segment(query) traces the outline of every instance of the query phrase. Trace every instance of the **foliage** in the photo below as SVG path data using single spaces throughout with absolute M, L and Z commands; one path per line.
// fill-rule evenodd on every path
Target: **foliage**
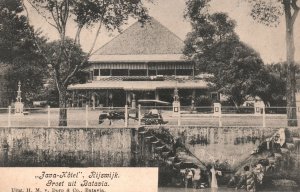
M 45 39 L 41 36 L 39 32 L 34 32 L 32 26 L 28 25 L 26 17 L 20 14 L 23 11 L 20 0 L 1 0 L 0 3 L 0 53 L 0 61 L 7 66 L 4 77 L 7 83 L 8 98 L 11 102 L 15 100 L 18 82 L 19 80 L 22 85 L 23 102 L 28 103 L 35 99 L 36 95 L 43 86 L 44 73 L 45 62 L 41 55 L 39 54 L 32 34 L 35 33 L 38 41 L 42 44 L 45 43 Z
M 60 56 L 61 62 L 60 60 L 59 71 L 59 75 L 62 77 L 67 77 L 74 68 L 79 65 L 83 62 L 86 62 L 85 59 L 86 54 L 83 52 L 79 45 L 75 44 L 73 40 L 69 38 L 66 38 L 64 44 L 64 54 Z M 49 63 L 50 71 L 52 71 L 51 68 L 54 67 L 58 67 L 56 66 L 52 66 L 52 63 L 55 63 L 58 58 L 57 57 L 60 51 L 60 47 L 62 43 L 61 40 L 57 40 L 46 44 L 43 48 L 44 49 L 48 59 Z M 73 75 L 73 79 L 67 82 L 67 86 L 68 85 L 72 83 L 77 80 L 75 79 Z M 55 75 L 55 73 L 51 73 L 51 77 Z
M 294 58 L 295 56 L 294 33 L 294 25 L 299 13 L 300 8 L 298 0 L 278 0 L 274 1 L 262 0 L 247 0 L 252 4 L 252 8 L 251 15 L 255 20 L 268 26 L 277 26 L 280 20 L 280 18 L 283 14 L 285 16 L 286 36 L 286 55 L 287 69 L 286 88 L 287 112 L 288 126 L 297 126 L 296 98 L 296 78 L 295 76 L 296 70 Z
M 268 84 L 264 80 L 263 74 L 264 67 L 263 62 L 258 53 L 247 45 L 239 41 L 237 34 L 233 31 L 236 25 L 234 21 L 228 17 L 228 15 L 224 13 L 216 13 L 209 15 L 211 14 L 202 15 L 200 23 L 198 17 L 192 17 L 190 18 L 193 28 L 192 32 L 188 34 L 185 44 L 184 54 L 196 62 L 196 67 L 199 72 L 207 72 L 214 75 L 210 80 L 212 87 L 229 98 L 236 106 L 240 106 L 246 100 L 248 96 L 257 96 L 256 88 L 263 90 L 267 87 L 260 87 L 263 81 L 263 85 Z M 268 75 L 265 72 L 264 75 Z M 262 95 L 261 92 L 258 93 Z
M 258 21 L 258 22 L 268 26 L 276 26 L 278 25 L 280 21 L 280 17 L 284 14 L 281 3 L 281 0 L 265 1 L 267 0 L 248 0 L 248 2 L 252 5 L 252 9 L 251 14 L 250 14 L 253 19 Z
M 213 70 L 215 64 L 219 62 L 226 62 L 231 58 L 232 54 L 226 52 L 230 50 L 238 41 L 238 37 L 234 31 L 235 22 L 229 18 L 227 14 L 223 13 L 215 13 L 204 17 L 207 19 L 201 18 L 201 20 L 191 21 L 193 28 L 192 32 L 188 33 L 187 38 L 185 42 L 186 45 L 183 52 L 188 57 L 193 59 L 196 63 L 196 69 L 199 71 L 211 72 Z M 216 52 L 225 52 L 221 53 L 216 54 Z
M 71 82 L 72 78 L 81 70 L 85 67 L 88 59 L 91 56 L 97 39 L 103 26 L 110 31 L 119 30 L 122 25 L 126 23 L 130 16 L 143 22 L 148 19 L 147 11 L 141 0 L 63 0 L 26 0 L 37 12 L 40 15 L 44 18 L 46 22 L 57 30 L 60 40 L 55 51 L 51 57 L 45 50 L 40 49 L 52 70 L 59 94 L 59 105 L 60 109 L 59 124 L 61 126 L 67 126 L 67 111 L 65 110 L 67 98 L 67 87 Z M 72 61 L 72 56 L 78 49 L 74 46 L 69 46 L 66 34 L 70 20 L 71 20 L 77 24 L 77 31 L 73 41 L 74 44 L 80 44 L 80 36 L 81 30 L 85 27 L 89 28 L 94 27 L 97 25 L 95 37 L 90 49 L 80 63 Z M 28 15 L 29 13 L 24 3 L 23 5 Z M 80 61 L 77 57 L 76 61 Z
M 215 76 L 212 80 L 215 86 L 222 94 L 226 95 L 233 101 L 236 106 L 239 106 L 244 103 L 248 96 L 256 96 L 255 89 L 256 88 L 261 86 L 260 82 L 264 82 L 264 77 L 259 75 L 263 69 L 263 62 L 257 53 L 253 49 L 242 43 L 238 43 L 231 51 L 232 56 L 229 61 L 229 63 L 223 63 L 218 65 L 218 70 L 214 74 Z
M 206 95 L 199 95 L 201 96 L 197 96 L 195 99 L 195 106 L 202 106 L 200 107 L 205 106 L 211 106 L 213 103 L 212 99 L 210 99 L 212 98 Z

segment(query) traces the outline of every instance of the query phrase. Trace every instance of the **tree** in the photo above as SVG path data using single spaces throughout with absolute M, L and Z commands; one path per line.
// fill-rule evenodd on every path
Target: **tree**
M 229 61 L 232 56 L 232 53 L 226 53 L 231 51 L 229 47 L 234 46 L 240 41 L 237 35 L 234 31 L 235 25 L 236 27 L 235 21 L 231 20 L 226 13 L 215 13 L 211 15 L 208 14 L 202 15 L 199 12 L 199 17 L 191 16 L 186 13 L 186 18 L 190 19 L 192 26 L 192 30 L 187 36 L 185 43 L 184 54 L 196 62 L 196 69 L 199 71 L 211 72 L 215 68 L 215 64 L 220 62 L 225 63 Z M 220 52 L 221 54 L 216 55 L 216 52 Z
M 23 101 L 27 104 L 36 97 L 34 96 L 43 85 L 43 81 L 44 75 L 43 70 L 45 62 L 39 53 L 35 45 L 35 41 L 32 35 L 34 32 L 41 45 L 46 40 L 42 38 L 39 33 L 34 31 L 32 27 L 27 23 L 27 19 L 24 15 L 20 15 L 23 11 L 21 1 L 17 0 L 0 0 L 0 62 L 7 66 L 4 77 L 7 82 L 8 98 L 11 102 L 15 99 L 18 81 L 22 81 L 22 87 Z
M 258 53 L 247 45 L 239 41 L 238 35 L 234 32 L 235 25 L 235 21 L 231 20 L 226 13 L 201 14 L 201 9 L 199 14 L 193 12 L 196 16 L 190 14 L 190 12 L 187 12 L 186 16 L 191 21 L 193 29 L 188 35 L 185 41 L 186 46 L 183 53 L 196 62 L 196 68 L 201 72 L 207 72 L 214 75 L 211 79 L 212 85 L 218 92 L 228 96 L 231 101 L 238 107 L 250 96 L 254 95 L 254 87 L 258 87 L 257 82 L 259 72 L 263 69 L 263 62 Z
M 147 11 L 141 0 L 72 0 L 26 0 L 48 23 L 50 25 L 58 31 L 60 42 L 54 58 L 46 55 L 44 50 L 40 49 L 49 64 L 54 72 L 54 76 L 59 95 L 59 105 L 60 109 L 59 118 L 59 126 L 67 126 L 66 97 L 67 87 L 72 78 L 80 69 L 84 68 L 88 59 L 92 54 L 94 46 L 102 28 L 103 27 L 110 31 L 116 30 L 120 30 L 120 27 L 127 21 L 129 17 L 133 17 L 143 22 L 148 18 Z M 71 62 L 70 57 L 73 50 L 71 49 L 67 50 L 66 43 L 66 34 L 68 23 L 71 20 L 77 24 L 77 31 L 73 41 L 76 45 L 80 43 L 80 33 L 84 27 L 93 27 L 97 24 L 96 34 L 90 50 L 85 56 L 81 63 L 74 65 L 66 70 L 63 66 L 71 66 Z M 26 8 L 24 1 L 23 6 Z M 29 15 L 28 10 L 27 13 Z
M 296 4 L 300 2 L 297 0 L 278 0 L 274 1 L 260 0 L 247 0 L 252 4 L 252 9 L 251 16 L 259 22 L 269 26 L 277 26 L 280 20 L 280 15 L 281 17 L 284 13 L 286 25 L 286 60 L 288 67 L 287 71 L 286 86 L 287 110 L 288 126 L 297 126 L 297 121 L 296 98 L 296 81 L 295 74 L 296 68 L 294 58 L 295 53 L 294 36 L 294 24 L 297 18 L 300 7 Z
M 251 91 L 253 94 L 259 96 L 266 105 L 279 106 L 283 106 L 285 98 L 285 94 L 286 86 L 285 78 L 283 78 L 278 74 L 273 73 L 269 70 L 267 66 L 265 66 L 259 73 L 257 79 L 254 79 L 255 83 L 254 82 L 255 85 Z
M 237 43 L 232 49 L 230 55 L 232 55 L 228 63 L 224 63 L 215 65 L 214 77 L 212 80 L 214 87 L 216 87 L 219 92 L 229 97 L 235 105 L 237 107 L 244 103 L 245 100 L 250 96 L 260 96 L 254 91 L 256 87 L 261 87 L 261 82 L 264 82 L 264 78 L 260 78 L 259 74 L 260 74 L 263 69 L 264 64 L 258 53 L 248 46 L 242 43 Z

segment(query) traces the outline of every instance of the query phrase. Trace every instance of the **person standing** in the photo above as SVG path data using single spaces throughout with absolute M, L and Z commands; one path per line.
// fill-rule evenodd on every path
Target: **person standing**
M 211 169 L 210 168 L 211 176 L 211 191 L 215 191 L 214 192 L 218 190 L 218 186 L 216 176 L 217 173 L 213 165 Z
M 186 167 L 185 174 L 185 188 L 187 188 L 189 183 L 189 180 L 190 182 L 193 178 L 193 174 L 191 170 L 192 169 L 187 169 Z
M 199 187 L 200 187 L 201 172 L 200 168 L 197 168 L 194 170 L 195 174 L 194 172 L 194 177 L 192 179 L 193 184 L 193 188 L 196 189 Z

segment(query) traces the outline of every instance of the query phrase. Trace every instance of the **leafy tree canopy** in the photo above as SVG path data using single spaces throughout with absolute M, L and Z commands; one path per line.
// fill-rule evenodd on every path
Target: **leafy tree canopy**
M 19 0 L 0 0 L 0 63 L 7 66 L 6 68 L 4 77 L 8 83 L 4 85 L 7 86 L 7 96 L 11 103 L 16 100 L 15 99 L 18 81 L 21 81 L 22 87 L 23 100 L 27 103 L 31 101 L 35 98 L 35 94 L 39 92 L 43 85 L 43 80 L 46 74 L 44 70 L 45 66 L 45 61 L 38 51 L 33 34 L 35 33 L 37 40 L 42 44 L 46 42 L 46 41 L 39 33 L 34 31 L 32 26 L 28 25 L 27 18 L 20 13 L 23 11 L 21 1 Z
M 147 9 L 144 6 L 142 0 L 26 0 L 37 12 L 40 15 L 44 18 L 46 22 L 56 29 L 59 35 L 60 39 L 55 57 L 49 57 L 46 50 L 40 49 L 41 52 L 53 70 L 54 77 L 59 94 L 59 105 L 60 109 L 59 118 L 59 126 L 67 126 L 67 111 L 64 109 L 66 105 L 67 87 L 78 72 L 86 66 L 86 62 L 93 52 L 94 47 L 102 28 L 103 27 L 110 31 L 119 30 L 122 25 L 126 23 L 130 16 L 142 22 L 148 19 Z M 80 34 L 83 27 L 96 27 L 96 34 L 90 49 L 83 60 L 79 63 L 71 61 L 73 47 L 69 47 L 66 36 L 66 32 L 68 28 L 68 22 L 71 20 L 77 24 L 77 31 L 73 40 L 74 44 L 80 44 Z M 29 13 L 24 2 L 23 6 L 29 16 Z
M 275 91 L 274 90 L 275 85 L 270 82 L 275 78 L 268 73 L 260 56 L 256 51 L 244 43 L 240 41 L 238 36 L 234 31 L 236 24 L 234 20 L 230 19 L 226 13 L 217 13 L 209 14 L 207 10 L 209 1 L 201 1 L 191 0 L 187 2 L 188 8 L 186 12 L 186 18 L 189 19 L 192 25 L 192 32 L 189 33 L 185 41 L 186 45 L 184 51 L 185 55 L 196 63 L 196 68 L 199 73 L 206 72 L 214 75 L 210 80 L 212 87 L 228 97 L 236 106 L 240 106 L 250 96 L 254 97 L 259 95 L 267 104 L 272 99 L 271 94 L 282 95 L 282 89 Z

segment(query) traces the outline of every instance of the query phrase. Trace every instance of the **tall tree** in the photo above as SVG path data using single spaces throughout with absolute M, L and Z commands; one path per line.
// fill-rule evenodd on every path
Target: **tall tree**
M 185 42 L 186 45 L 184 51 L 187 56 L 196 62 L 197 69 L 201 72 L 207 72 L 214 75 L 210 80 L 213 87 L 226 96 L 238 107 L 246 100 L 249 95 L 253 95 L 254 86 L 259 86 L 256 85 L 259 72 L 263 69 L 263 63 L 259 55 L 251 48 L 247 45 L 239 41 L 238 35 L 234 32 L 235 22 L 224 13 L 213 13 L 215 14 L 202 13 L 200 8 L 199 10 L 191 15 L 191 11 L 188 9 L 186 16 L 191 21 L 192 27 L 192 32 L 189 33 Z M 189 1 L 192 2 L 200 2 L 198 1 Z M 192 4 L 198 6 L 200 4 Z
M 229 53 L 226 54 L 227 51 L 232 51 L 229 49 L 225 49 L 224 45 L 225 46 L 232 46 L 238 43 L 239 39 L 234 30 L 236 25 L 234 21 L 229 18 L 227 14 L 223 13 L 213 13 L 215 14 L 202 16 L 199 18 L 192 17 L 188 19 L 190 19 L 192 26 L 192 32 L 188 33 L 187 38 L 185 42 L 184 54 L 196 61 L 196 68 L 201 71 L 211 72 L 214 68 L 215 63 L 221 62 L 226 63 L 233 55 Z M 214 54 L 218 51 L 224 51 L 224 53 L 218 55 Z M 217 49 L 223 49 L 221 50 L 215 50 Z M 196 20 L 191 20 L 194 18 Z M 185 16 L 188 17 L 188 15 Z
M 264 68 L 264 65 L 262 60 L 257 52 L 248 46 L 240 42 L 239 43 L 229 46 L 220 46 L 217 49 L 216 56 L 226 54 L 226 56 L 231 55 L 231 58 L 223 63 L 218 62 L 211 68 L 216 68 L 211 72 L 215 75 L 212 79 L 215 88 L 221 93 L 228 96 L 235 105 L 237 107 L 244 103 L 245 100 L 250 96 L 259 96 L 255 91 L 257 87 L 261 88 L 262 85 L 261 82 L 264 82 L 264 78 L 260 78 L 259 74 L 261 73 Z M 224 53 L 223 50 L 225 49 L 231 50 Z
M 66 96 L 67 87 L 73 76 L 81 69 L 85 66 L 86 62 L 93 52 L 94 47 L 102 27 L 104 27 L 110 31 L 117 30 L 131 17 L 137 18 L 140 21 L 144 21 L 148 18 L 147 11 L 141 0 L 60 0 L 24 0 L 23 6 L 25 7 L 25 2 L 29 3 L 48 23 L 50 25 L 58 32 L 60 40 L 58 51 L 55 55 L 54 59 L 49 58 L 45 53 L 44 55 L 46 59 L 50 64 L 53 70 L 57 88 L 59 93 L 59 105 L 60 109 L 59 118 L 59 126 L 67 126 Z M 84 27 L 93 27 L 97 25 L 95 37 L 90 49 L 81 63 L 74 65 L 66 70 L 63 66 L 71 66 L 70 56 L 72 55 L 72 49 L 67 50 L 66 43 L 66 34 L 70 20 L 71 20 L 77 24 L 77 31 L 73 40 L 75 44 L 80 44 L 80 33 Z M 44 53 L 45 51 L 41 49 L 40 51 Z M 29 15 L 28 10 L 27 13 Z
M 299 4 L 300 1 L 296 0 L 275 0 L 271 1 L 267 0 L 248 0 L 252 5 L 252 9 L 251 16 L 259 22 L 269 26 L 275 26 L 279 23 L 281 15 L 284 15 L 285 19 L 286 37 L 286 61 L 288 66 L 287 73 L 286 84 L 287 112 L 288 126 L 297 126 L 297 121 L 296 98 L 296 81 L 295 74 L 296 68 L 294 58 L 295 53 L 294 36 L 294 25 L 298 15 L 300 7 Z
M 7 82 L 7 88 L 8 92 L 7 96 L 10 102 L 14 101 L 16 93 L 18 81 L 22 81 L 22 88 L 23 100 L 26 104 L 33 99 L 35 94 L 43 85 L 43 81 L 44 75 L 43 70 L 45 62 L 39 53 L 35 45 L 35 41 L 32 34 L 35 33 L 39 42 L 44 43 L 45 39 L 41 38 L 39 33 L 34 32 L 32 26 L 28 25 L 26 17 L 21 14 L 23 10 L 22 5 L 20 0 L 0 0 L 0 62 L 2 65 L 6 65 L 6 69 L 4 77 Z

